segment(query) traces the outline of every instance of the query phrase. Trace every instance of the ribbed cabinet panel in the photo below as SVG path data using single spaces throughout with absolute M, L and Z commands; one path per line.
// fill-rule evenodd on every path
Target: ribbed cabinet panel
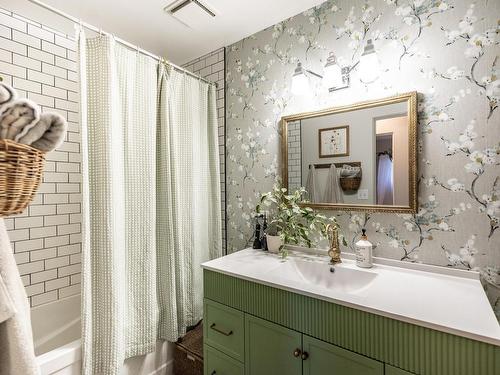
M 207 298 L 330 343 L 419 375 L 500 375 L 500 347 L 392 319 L 294 293 L 211 271 L 204 270 L 204 294 Z

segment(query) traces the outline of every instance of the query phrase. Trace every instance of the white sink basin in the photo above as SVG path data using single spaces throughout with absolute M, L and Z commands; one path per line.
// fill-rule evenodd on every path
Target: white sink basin
M 377 276 L 377 274 L 367 271 L 351 268 L 342 264 L 332 266 L 326 262 L 320 262 L 312 260 L 293 258 L 287 260 L 281 265 L 272 271 L 274 274 L 278 275 L 284 279 L 292 280 L 318 287 L 323 288 L 340 291 L 346 293 L 355 293 L 369 286 Z

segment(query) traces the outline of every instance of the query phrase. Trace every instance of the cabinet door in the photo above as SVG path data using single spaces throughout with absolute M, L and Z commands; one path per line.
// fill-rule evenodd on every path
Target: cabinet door
M 246 375 L 275 375 L 279 374 L 294 375 L 302 375 L 301 345 L 301 334 L 297 332 L 249 315 L 245 315 L 245 371 Z
M 377 361 L 349 351 L 305 335 L 303 335 L 303 355 L 307 358 L 303 361 L 304 371 L 304 375 L 322 375 L 326 374 L 345 375 L 384 375 L 384 369 L 383 363 Z
M 413 374 L 404 370 L 394 367 L 390 365 L 386 364 L 385 367 L 385 375 L 413 375 Z

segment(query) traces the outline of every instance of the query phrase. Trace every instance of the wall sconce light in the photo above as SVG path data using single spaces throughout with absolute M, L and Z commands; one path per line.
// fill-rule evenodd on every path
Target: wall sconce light
M 322 80 L 323 87 L 327 88 L 330 92 L 349 87 L 350 78 L 349 80 L 350 67 L 345 67 L 341 68 L 337 63 L 336 58 L 333 52 L 331 52 L 325 65 L 324 76 L 304 68 L 301 62 L 298 62 L 294 73 L 292 77 L 292 83 L 291 92 L 295 95 L 303 95 L 310 91 L 309 80 L 309 75 L 318 78 Z
M 379 68 L 379 63 L 378 59 L 373 42 L 370 38 L 365 45 L 363 53 L 360 58 L 359 63 L 359 69 L 360 77 L 361 81 L 366 83 L 371 82 L 378 78 Z
M 298 62 L 294 73 L 292 77 L 292 83 L 291 92 L 295 95 L 303 95 L 308 92 L 310 88 L 309 85 L 309 81 L 307 76 L 308 74 L 316 77 L 322 79 L 323 77 L 316 73 L 306 69 L 304 69 L 301 62 Z
M 292 78 L 292 83 L 291 92 L 295 95 L 303 95 L 309 92 L 310 88 L 309 83 L 309 76 L 313 76 L 322 80 L 323 87 L 328 89 L 330 93 L 350 86 L 350 72 L 359 65 L 359 72 L 360 80 L 365 83 L 369 83 L 375 81 L 378 77 L 380 66 L 378 58 L 372 39 L 368 39 L 358 62 L 351 66 L 340 67 L 334 52 L 330 52 L 324 67 L 324 76 L 304 68 L 301 62 L 298 62 Z
M 349 75 L 350 69 L 349 67 L 344 67 L 342 68 L 338 65 L 336 57 L 334 53 L 330 52 L 329 56 L 327 59 L 324 70 L 323 85 L 326 88 L 331 92 L 345 88 L 349 87 L 350 79 Z

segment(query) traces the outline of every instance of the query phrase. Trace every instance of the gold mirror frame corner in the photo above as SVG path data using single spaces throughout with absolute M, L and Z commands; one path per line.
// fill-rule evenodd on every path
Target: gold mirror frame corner
M 344 204 L 312 203 L 303 203 L 302 206 L 310 207 L 316 209 L 335 211 L 359 211 L 371 213 L 375 212 L 382 213 L 399 213 L 416 214 L 418 207 L 417 154 L 417 147 L 418 137 L 417 128 L 418 124 L 417 111 L 417 101 L 418 95 L 417 90 L 380 99 L 359 102 L 349 105 L 328 108 L 326 109 L 283 116 L 280 121 L 281 137 L 281 172 L 282 184 L 288 191 L 288 123 L 300 120 L 333 114 L 403 102 L 408 102 L 409 132 L 409 185 L 410 189 L 409 194 L 409 206 L 358 205 Z

